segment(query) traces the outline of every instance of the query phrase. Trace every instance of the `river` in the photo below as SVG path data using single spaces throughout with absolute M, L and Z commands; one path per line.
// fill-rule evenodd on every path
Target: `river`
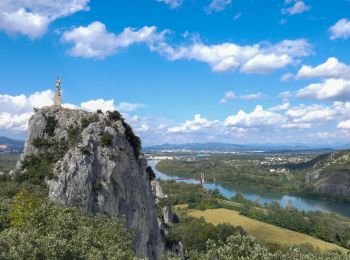
M 331 200 L 311 198 L 299 196 L 284 195 L 279 193 L 266 191 L 258 191 L 247 187 L 234 185 L 213 183 L 204 183 L 203 187 L 210 190 L 214 189 L 218 189 L 222 195 L 228 198 L 234 197 L 237 193 L 241 193 L 246 199 L 253 201 L 259 200 L 261 204 L 270 203 L 276 201 L 280 203 L 282 207 L 286 207 L 290 202 L 293 206 L 293 207 L 299 210 L 310 211 L 314 211 L 331 212 L 336 213 L 342 216 L 350 218 L 350 202 L 339 202 Z M 149 164 L 153 169 L 156 175 L 156 178 L 163 180 L 169 180 L 178 179 L 181 177 L 173 176 L 169 176 L 159 171 L 155 167 L 158 161 L 150 160 Z M 200 182 L 196 180 L 192 179 L 188 180 L 181 180 L 180 182 L 190 183 L 191 184 L 200 184 Z

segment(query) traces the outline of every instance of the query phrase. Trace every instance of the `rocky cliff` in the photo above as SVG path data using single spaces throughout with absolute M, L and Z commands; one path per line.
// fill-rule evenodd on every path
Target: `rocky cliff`
M 327 194 L 336 196 L 340 196 L 350 198 L 350 151 L 341 151 L 330 154 L 315 164 L 311 170 L 309 170 L 305 176 L 305 182 L 310 185 L 311 185 L 319 192 Z
M 79 208 L 87 213 L 104 213 L 111 217 L 118 217 L 123 219 L 127 228 L 135 232 L 135 248 L 138 256 L 153 259 L 159 259 L 162 249 L 162 240 L 157 222 L 157 214 L 149 178 L 146 172 L 147 163 L 140 153 L 140 141 L 133 133 L 131 128 L 127 125 L 117 111 L 105 115 L 101 113 L 91 113 L 80 110 L 66 109 L 52 106 L 37 110 L 30 120 L 25 149 L 17 166 L 16 174 L 30 178 L 39 176 L 47 186 L 49 198 L 54 201 Z

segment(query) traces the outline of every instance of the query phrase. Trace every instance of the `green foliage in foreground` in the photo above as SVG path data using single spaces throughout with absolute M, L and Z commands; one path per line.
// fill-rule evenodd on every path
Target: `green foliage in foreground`
M 235 234 L 239 234 L 246 235 L 245 231 L 240 227 L 235 227 L 231 225 L 227 224 L 220 224 L 216 226 L 210 223 L 205 222 L 204 218 L 195 218 L 184 215 L 180 217 L 180 222 L 172 226 L 167 236 L 167 247 L 171 247 L 171 245 L 177 242 L 181 241 L 183 244 L 186 250 L 191 251 L 189 250 L 205 251 L 206 247 L 206 243 L 209 239 L 216 242 L 225 242 L 228 237 Z
M 249 236 L 235 235 L 237 236 L 230 236 L 225 243 L 220 243 L 213 241 L 208 241 L 206 245 L 207 247 L 206 252 L 202 253 L 195 251 L 188 252 L 188 258 L 195 260 L 231 260 L 235 259 L 246 260 L 344 260 L 349 259 L 347 256 L 339 252 L 315 253 L 305 253 L 293 247 L 286 252 L 279 251 L 275 252 L 269 252 L 267 248 L 259 244 L 253 237 Z
M 76 209 L 60 206 L 47 202 L 39 204 L 37 198 L 32 196 L 28 193 L 20 193 L 10 200 L 3 200 L 0 204 L 0 259 L 95 259 L 134 259 L 135 257 L 131 246 L 132 236 L 130 233 L 126 232 L 123 226 L 119 221 L 110 219 L 103 215 L 91 216 L 82 213 Z

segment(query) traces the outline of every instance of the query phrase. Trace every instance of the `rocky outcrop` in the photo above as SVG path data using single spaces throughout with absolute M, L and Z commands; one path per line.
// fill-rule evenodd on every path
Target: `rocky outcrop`
M 333 153 L 328 156 L 323 160 L 314 165 L 312 169 L 305 175 L 305 182 L 313 187 L 316 191 L 334 196 L 338 196 L 350 198 L 350 151 L 341 151 L 339 152 Z
M 138 257 L 149 257 L 149 259 L 160 259 L 162 247 L 162 241 L 157 221 L 157 215 L 154 198 L 148 176 L 146 172 L 147 162 L 138 152 L 130 130 L 118 113 L 112 117 L 106 115 L 51 106 L 40 109 L 32 116 L 29 123 L 28 136 L 21 159 L 17 164 L 17 174 L 26 174 L 25 161 L 32 156 L 43 156 L 43 153 L 50 153 L 54 159 L 52 165 L 52 175 L 46 178 L 48 189 L 48 195 L 51 200 L 67 205 L 77 207 L 88 213 L 105 213 L 111 217 L 118 217 L 123 219 L 127 228 L 135 232 L 135 247 Z

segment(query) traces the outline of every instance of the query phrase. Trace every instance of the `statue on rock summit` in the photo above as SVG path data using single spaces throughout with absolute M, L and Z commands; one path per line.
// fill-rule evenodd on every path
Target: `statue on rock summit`
M 60 91 L 61 85 L 61 81 L 58 76 L 56 82 L 56 90 L 54 98 L 54 106 L 59 106 L 60 108 L 61 104 L 61 89 Z

